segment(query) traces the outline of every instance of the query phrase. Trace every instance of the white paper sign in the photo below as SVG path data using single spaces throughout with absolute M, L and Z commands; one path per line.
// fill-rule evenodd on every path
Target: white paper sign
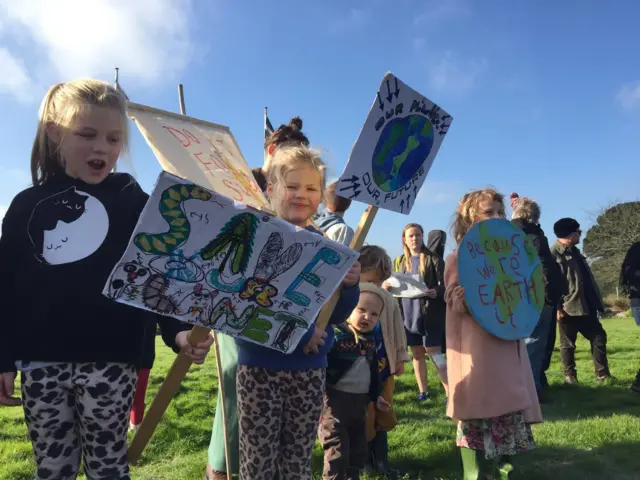
M 417 298 L 425 296 L 428 287 L 424 284 L 419 275 L 393 273 L 391 277 L 385 281 L 391 286 L 389 291 L 394 297 L 411 298 Z
M 129 116 L 133 119 L 165 171 L 203 186 L 235 200 L 257 208 L 267 205 L 267 201 L 255 180 L 229 128 L 224 126 L 140 105 L 130 103 L 128 109 Z
M 383 79 L 367 118 L 340 179 L 337 191 L 341 196 L 381 208 L 405 214 L 409 214 L 441 144 L 452 122 L 452 116 L 388 72 Z
M 103 294 L 119 302 L 173 317 L 179 320 L 209 328 L 284 352 L 291 352 L 314 321 L 320 309 L 339 285 L 358 256 L 357 252 L 325 237 L 294 226 L 278 218 L 262 213 L 187 181 L 163 172 L 141 216 L 128 247 L 105 286 Z

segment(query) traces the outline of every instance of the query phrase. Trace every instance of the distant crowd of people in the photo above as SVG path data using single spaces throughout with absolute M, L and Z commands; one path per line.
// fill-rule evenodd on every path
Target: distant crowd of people
M 429 399 L 426 359 L 432 361 L 447 396 L 446 413 L 457 425 L 456 444 L 460 449 L 464 479 L 511 478 L 513 455 L 535 448 L 531 425 L 542 421 L 541 408 L 557 323 L 565 383 L 578 382 L 575 355 L 577 333 L 590 340 L 596 378 L 601 384 L 611 379 L 606 350 L 607 336 L 599 318 L 605 308 L 589 265 L 577 247 L 582 231 L 576 219 L 563 218 L 554 223 L 555 242 L 550 246 L 539 224 L 541 207 L 533 200 L 511 195 L 512 222 L 533 238 L 542 262 L 545 287 L 545 306 L 530 339 L 507 341 L 487 333 L 471 315 L 459 279 L 457 249 L 445 259 L 446 233 L 440 229 L 425 233 L 421 225 L 411 222 L 401 232 L 402 255 L 392 261 L 381 246 L 366 245 L 342 281 L 338 303 L 326 328 L 311 325 L 290 355 L 223 334 L 218 335 L 226 413 L 226 429 L 221 408 L 216 408 L 205 475 L 208 480 L 220 480 L 237 473 L 242 480 L 312 480 L 312 451 L 318 438 L 324 451 L 323 478 L 357 480 L 366 466 L 392 478 L 400 474 L 389 465 L 388 434 L 399 422 L 394 406 L 395 379 L 412 360 L 417 386 L 417 401 Z M 0 321 L 0 405 L 22 405 L 35 459 L 37 479 L 76 479 L 82 462 L 88 479 L 129 480 L 127 429 L 136 429 L 143 417 L 145 388 L 154 359 L 156 325 L 160 325 L 164 343 L 198 363 L 204 362 L 212 343 L 211 337 L 194 346 L 188 342 L 189 324 L 111 301 L 102 295 L 103 285 L 129 242 L 148 197 L 130 175 L 112 172 L 121 150 L 127 145 L 127 100 L 120 91 L 99 80 L 79 80 L 53 85 L 43 102 L 31 157 L 33 186 L 16 195 L 4 218 L 0 246 L 5 278 L 13 280 L 2 289 L 5 311 Z M 351 201 L 336 194 L 335 185 L 326 186 L 325 165 L 302 131 L 302 121 L 297 117 L 265 138 L 265 164 L 252 172 L 276 215 L 292 224 L 348 245 L 355 234 L 343 219 Z M 464 194 L 456 208 L 452 231 L 456 247 L 477 222 L 506 216 L 505 197 L 493 189 L 483 189 Z M 633 245 L 625 260 L 620 277 L 631 294 L 633 312 L 640 326 L 640 244 Z M 92 239 L 102 210 L 107 213 L 104 235 L 95 250 L 71 259 L 58 253 L 71 235 Z M 388 291 L 393 272 L 419 276 L 427 291 L 421 297 L 396 299 Z M 142 264 L 130 265 L 122 285 L 148 273 Z M 17 371 L 21 371 L 21 401 L 13 396 Z M 93 220 L 71 226 L 85 214 Z M 640 391 L 640 371 L 633 388 Z M 317 214 L 322 201 L 327 210 Z

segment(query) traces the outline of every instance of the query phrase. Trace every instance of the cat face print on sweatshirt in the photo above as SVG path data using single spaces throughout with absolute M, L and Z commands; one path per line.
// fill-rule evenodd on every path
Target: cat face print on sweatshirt
M 28 222 L 28 234 L 34 249 L 34 256 L 42 263 L 56 265 L 71 263 L 84 259 L 94 253 L 102 244 L 107 236 L 109 225 L 109 219 L 105 208 L 99 200 L 87 193 L 78 190 L 74 187 L 70 187 L 62 191 L 44 199 L 37 203 Z

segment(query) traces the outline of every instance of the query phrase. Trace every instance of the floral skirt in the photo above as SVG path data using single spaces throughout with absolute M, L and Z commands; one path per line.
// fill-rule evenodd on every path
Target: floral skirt
M 516 412 L 489 419 L 465 420 L 459 422 L 457 432 L 457 446 L 471 449 L 485 451 L 485 459 L 492 459 L 504 456 L 509 456 L 535 448 L 531 426 L 525 422 L 522 412 Z

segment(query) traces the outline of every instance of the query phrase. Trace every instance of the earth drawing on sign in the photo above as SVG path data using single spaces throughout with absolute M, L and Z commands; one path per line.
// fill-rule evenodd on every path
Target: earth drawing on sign
M 512 225 L 509 221 L 500 219 L 491 219 L 476 224 L 465 236 L 458 250 L 458 262 L 460 285 L 465 288 L 465 300 L 475 320 L 488 332 L 497 337 L 507 340 L 523 339 L 530 336 L 538 321 L 544 302 L 544 284 L 541 263 L 535 247 L 531 239 L 521 230 Z
M 402 118 L 396 117 L 387 124 L 382 131 L 375 148 L 372 160 L 372 167 L 373 179 L 380 189 L 386 192 L 398 190 L 408 183 L 421 167 L 431 151 L 434 141 L 434 129 L 430 121 L 422 115 L 413 114 Z

